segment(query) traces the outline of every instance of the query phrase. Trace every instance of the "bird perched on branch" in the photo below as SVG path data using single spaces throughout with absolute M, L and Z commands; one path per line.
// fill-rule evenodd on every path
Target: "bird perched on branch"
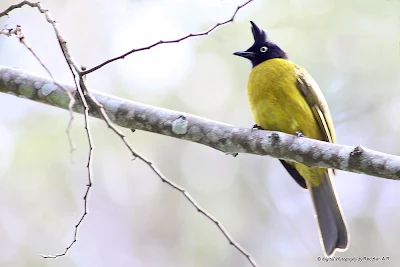
M 256 123 L 254 127 L 266 130 L 278 131 L 328 142 L 335 142 L 335 132 L 328 106 L 321 91 L 316 83 L 305 69 L 288 60 L 287 54 L 277 45 L 269 40 L 266 33 L 251 21 L 254 43 L 248 50 L 235 52 L 234 55 L 240 56 L 249 59 L 253 66 L 249 77 L 247 89 L 248 99 L 252 115 Z M 323 168 L 311 168 L 303 164 L 281 160 L 283 165 L 289 173 L 300 186 L 309 190 L 317 218 L 322 247 L 327 256 L 331 256 L 338 250 L 345 251 L 349 244 L 349 235 L 346 223 L 343 216 L 340 205 L 331 181 L 332 170 Z

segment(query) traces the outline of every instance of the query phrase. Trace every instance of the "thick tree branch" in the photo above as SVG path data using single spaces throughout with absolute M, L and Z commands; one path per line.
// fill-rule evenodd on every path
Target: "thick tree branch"
M 235 127 L 225 124 L 209 120 L 189 114 L 146 105 L 112 96 L 91 90 L 92 94 L 103 106 L 112 122 L 122 127 L 147 131 L 199 143 L 228 153 L 247 153 L 261 155 L 268 155 L 274 157 L 303 163 L 312 167 L 328 167 L 348 171 L 366 174 L 396 180 L 400 180 L 400 157 L 371 150 L 366 148 L 338 145 L 282 133 Z M 0 66 L 0 92 L 8 93 L 68 110 L 69 98 L 66 92 L 51 80 L 33 75 L 21 70 Z M 77 100 L 72 110 L 82 113 L 84 109 Z M 64 89 L 74 92 L 76 87 L 60 83 Z M 99 118 L 100 114 L 95 110 L 89 115 Z

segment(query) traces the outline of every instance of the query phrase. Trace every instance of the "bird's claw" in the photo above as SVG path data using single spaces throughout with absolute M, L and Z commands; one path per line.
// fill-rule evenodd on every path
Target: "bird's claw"
M 302 132 L 298 131 L 297 130 L 294 134 L 295 136 L 300 137 L 305 137 L 305 136 Z
M 262 127 L 256 124 L 254 124 L 254 127 L 253 125 L 252 130 L 264 130 Z

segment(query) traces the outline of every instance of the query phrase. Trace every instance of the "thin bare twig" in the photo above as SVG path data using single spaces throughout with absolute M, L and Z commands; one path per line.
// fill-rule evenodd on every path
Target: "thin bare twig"
M 88 214 L 88 198 L 90 190 L 92 186 L 92 181 L 93 183 L 92 176 L 93 176 L 92 171 L 93 151 L 94 147 L 88 119 L 89 117 L 89 105 L 88 105 L 82 90 L 82 87 L 78 91 L 79 95 L 79 99 L 80 99 L 84 108 L 84 114 L 85 128 L 87 135 L 89 146 L 89 152 L 87 164 L 88 176 L 88 182 L 86 190 L 83 198 L 84 202 L 84 210 L 78 222 L 75 226 L 74 235 L 72 242 L 65 248 L 64 252 L 58 254 L 50 255 L 40 255 L 44 258 L 52 258 L 54 259 L 60 257 L 65 256 L 77 240 L 78 238 L 78 234 L 80 226 L 84 219 Z
M 160 178 L 162 182 L 166 183 L 174 189 L 180 192 L 193 206 L 197 211 L 201 213 L 215 224 L 226 238 L 230 245 L 234 246 L 239 252 L 245 256 L 253 267 L 258 267 L 257 263 L 254 260 L 250 254 L 235 241 L 225 229 L 223 225 L 210 214 L 200 207 L 189 193 L 184 189 L 165 177 L 161 172 L 154 164 L 132 148 L 125 135 L 120 131 L 116 128 L 110 120 L 103 107 L 91 93 L 87 90 L 86 85 L 83 84 L 82 87 L 91 101 L 92 101 L 100 113 L 102 118 L 113 132 L 118 135 L 134 157 L 139 159 L 151 168 L 152 171 Z
M 244 3 L 238 6 L 232 16 L 227 20 L 216 24 L 208 30 L 204 32 L 196 33 L 191 33 L 185 36 L 178 39 L 165 41 L 161 40 L 148 46 L 143 47 L 139 48 L 133 49 L 117 57 L 107 60 L 104 62 L 90 69 L 86 70 L 81 73 L 81 75 L 85 75 L 97 70 L 106 65 L 117 60 L 118 60 L 122 59 L 131 54 L 137 52 L 150 49 L 161 44 L 177 43 L 186 39 L 193 37 L 195 37 L 207 35 L 213 31 L 217 28 L 221 26 L 229 23 L 233 21 L 237 14 L 240 9 L 247 5 L 254 0 L 249 0 Z
M 0 34 L 7 35 L 7 36 L 16 35 L 20 42 L 22 44 L 27 48 L 45 70 L 50 77 L 54 81 L 52 82 L 61 88 L 66 92 L 68 96 L 70 101 L 69 102 L 68 108 L 70 117 L 66 132 L 68 138 L 70 149 L 70 153 L 71 153 L 76 149 L 71 136 L 70 131 L 72 124 L 73 119 L 74 121 L 74 114 L 72 108 L 75 102 L 75 100 L 70 91 L 65 89 L 64 87 L 57 82 L 56 81 L 54 77 L 48 68 L 34 51 L 30 45 L 26 42 L 26 39 L 21 26 L 17 25 L 15 28 L 5 29 L 0 30 Z
M 84 107 L 84 112 L 85 128 L 87 135 L 89 146 L 89 154 L 87 163 L 88 177 L 88 182 L 86 191 L 83 198 L 84 202 L 84 210 L 78 222 L 75 226 L 74 236 L 72 241 L 66 248 L 63 253 L 52 255 L 40 255 L 44 258 L 57 258 L 66 255 L 73 245 L 77 240 L 79 227 L 88 213 L 88 196 L 93 183 L 92 174 L 92 168 L 93 148 L 94 150 L 93 142 L 89 125 L 89 107 L 82 91 L 76 80 L 75 72 L 80 73 L 81 69 L 74 62 L 69 52 L 66 42 L 61 35 L 56 24 L 56 21 L 52 19 L 50 14 L 47 9 L 44 9 L 39 2 L 23 1 L 17 4 L 12 5 L 4 11 L 0 13 L 0 17 L 7 15 L 14 9 L 23 7 L 25 5 L 36 8 L 45 16 L 47 22 L 51 24 L 54 30 L 62 52 L 74 79 L 76 89 L 79 95 L 79 99 Z M 71 115 L 68 123 L 67 134 L 71 145 L 72 144 L 71 139 L 69 134 L 73 119 L 74 119 L 72 109 L 75 103 L 75 100 L 70 91 L 66 91 L 70 99 L 68 107 Z M 46 70 L 54 81 L 53 77 L 47 68 L 28 45 L 26 44 L 22 34 L 19 39 L 39 61 L 40 63 Z M 23 31 L 16 31 L 16 34 L 21 33 Z M 60 88 L 64 88 L 56 83 Z M 71 146 L 71 151 L 73 150 L 73 146 Z M 79 75 L 80 79 L 83 77 Z

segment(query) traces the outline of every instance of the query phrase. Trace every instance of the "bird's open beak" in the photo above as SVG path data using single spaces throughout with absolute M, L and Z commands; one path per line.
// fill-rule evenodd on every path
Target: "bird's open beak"
M 252 59 L 256 56 L 255 55 L 253 52 L 241 51 L 236 51 L 238 52 L 234 52 L 233 55 L 234 55 L 246 58 L 251 60 Z

